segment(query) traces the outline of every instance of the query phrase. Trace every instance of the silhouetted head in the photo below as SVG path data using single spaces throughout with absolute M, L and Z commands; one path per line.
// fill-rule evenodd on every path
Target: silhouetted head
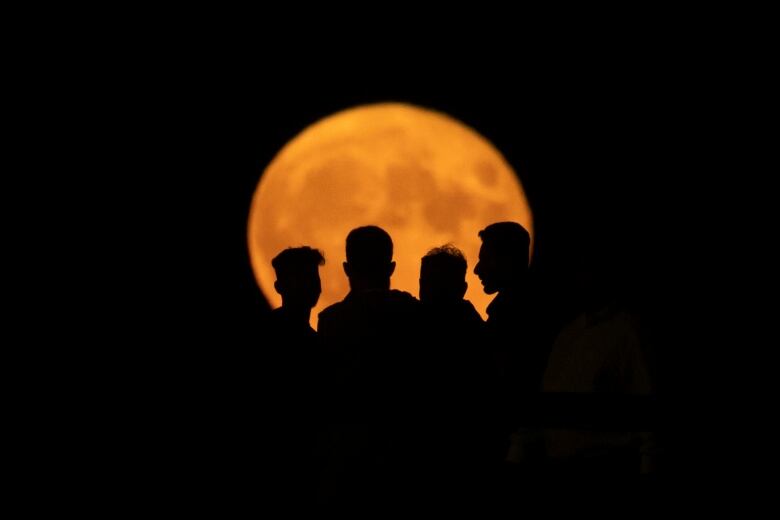
M 420 282 L 420 301 L 427 303 L 445 303 L 462 301 L 468 286 L 465 277 L 467 269 L 467 262 L 462 252 L 451 244 L 448 244 L 431 250 L 421 259 Z
M 478 233 L 483 242 L 479 254 L 479 260 L 474 269 L 474 273 L 479 277 L 487 294 L 492 294 L 516 285 L 524 280 L 527 274 L 529 261 L 530 235 L 526 229 L 516 222 L 498 222 L 490 225 Z
M 277 255 L 272 261 L 272 266 L 276 273 L 275 289 L 282 297 L 284 307 L 294 307 L 310 309 L 315 306 L 321 293 L 321 284 L 318 267 L 325 263 L 324 257 L 319 250 L 305 246 L 296 248 L 288 248 Z
M 353 290 L 382 289 L 388 289 L 390 285 L 390 278 L 395 268 L 395 263 L 392 259 L 393 253 L 393 244 L 390 235 L 382 229 L 376 226 L 364 226 L 352 230 L 348 235 L 346 241 L 346 255 L 347 261 L 343 264 L 344 270 L 350 281 L 350 285 Z

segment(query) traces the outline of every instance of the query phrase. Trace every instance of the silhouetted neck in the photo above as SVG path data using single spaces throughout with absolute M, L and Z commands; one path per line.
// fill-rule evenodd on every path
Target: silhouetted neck
M 487 307 L 486 311 L 489 316 L 497 314 L 503 309 L 515 307 L 525 301 L 528 296 L 528 284 L 524 282 L 519 282 L 507 286 L 498 291 L 497 295 Z
M 311 310 L 311 308 L 304 307 L 288 306 L 283 305 L 276 311 L 285 318 L 284 319 L 290 323 L 299 324 L 304 324 L 309 325 Z
M 511 297 L 523 295 L 527 293 L 528 289 L 528 285 L 527 280 L 520 280 L 510 283 L 498 290 L 498 294 L 507 297 Z
M 370 280 L 355 278 L 350 278 L 350 285 L 351 293 L 361 293 L 377 291 L 390 291 L 390 278 L 379 280 Z

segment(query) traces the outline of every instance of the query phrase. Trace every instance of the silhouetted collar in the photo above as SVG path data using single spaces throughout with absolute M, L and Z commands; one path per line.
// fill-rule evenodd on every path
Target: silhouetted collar
M 272 314 L 277 323 L 286 327 L 290 327 L 304 331 L 314 333 L 314 330 L 306 318 L 305 314 L 295 313 L 284 307 L 280 307 L 273 310 Z

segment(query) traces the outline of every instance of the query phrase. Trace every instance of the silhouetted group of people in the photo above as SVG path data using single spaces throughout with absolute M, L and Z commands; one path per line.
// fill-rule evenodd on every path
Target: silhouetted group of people
M 319 313 L 317 332 L 310 327 L 310 314 L 322 291 L 318 268 L 326 261 L 318 250 L 309 247 L 287 248 L 272 260 L 282 307 L 273 310 L 268 332 L 273 341 L 263 373 L 274 380 L 280 396 L 273 426 L 279 432 L 268 459 L 276 457 L 278 476 L 292 500 L 324 504 L 450 498 L 478 501 L 493 497 L 516 482 L 535 478 L 550 468 L 581 468 L 581 459 L 598 460 L 598 454 L 636 450 L 622 459 L 632 461 L 621 474 L 639 473 L 642 439 L 547 431 L 528 425 L 525 406 L 538 392 L 651 392 L 636 334 L 627 316 L 604 301 L 594 302 L 550 344 L 541 337 L 530 289 L 529 270 L 530 235 L 516 222 L 498 222 L 478 232 L 482 243 L 474 270 L 487 294 L 495 294 L 485 321 L 465 297 L 467 262 L 462 252 L 450 244 L 432 249 L 421 260 L 418 298 L 390 287 L 395 267 L 392 238 L 378 226 L 359 227 L 347 234 L 344 271 L 349 281 L 350 293 Z M 553 459 L 564 462 L 544 465 L 540 461 Z

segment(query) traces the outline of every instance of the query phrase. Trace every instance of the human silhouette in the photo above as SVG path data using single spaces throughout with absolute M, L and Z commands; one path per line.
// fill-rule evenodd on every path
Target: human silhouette
M 482 284 L 485 292 L 496 296 L 487 308 L 488 318 L 486 324 L 488 339 L 501 362 L 502 370 L 519 392 L 533 392 L 539 390 L 547 352 L 539 345 L 535 319 L 537 311 L 533 301 L 532 285 L 529 273 L 529 259 L 530 237 L 528 231 L 516 222 L 498 222 L 490 225 L 478 233 L 482 243 L 479 254 L 479 260 L 474 269 Z
M 435 461 L 431 473 L 447 496 L 472 497 L 488 469 L 490 436 L 489 419 L 484 413 L 491 396 L 484 391 L 491 383 L 491 358 L 484 344 L 484 322 L 472 304 L 464 298 L 467 288 L 466 276 L 467 262 L 462 252 L 450 243 L 430 250 L 421 260 L 420 282 L 420 299 L 423 305 L 429 337 L 427 341 L 428 373 L 420 397 L 431 400 L 430 413 L 434 421 L 427 432 L 431 436 L 426 456 Z
M 410 294 L 390 288 L 390 280 L 395 268 L 392 239 L 387 232 L 376 226 L 363 226 L 350 231 L 346 240 L 346 261 L 343 265 L 351 290 L 344 299 L 326 308 L 319 314 L 318 331 L 329 358 L 326 386 L 329 394 L 331 426 L 322 494 L 323 500 L 333 502 L 363 500 L 381 500 L 384 493 L 392 492 L 400 496 L 413 477 L 407 464 L 413 457 L 411 427 L 416 383 L 419 378 L 419 362 L 415 339 L 422 326 L 420 302 Z
M 274 288 L 282 298 L 282 305 L 271 312 L 268 337 L 272 340 L 272 346 L 262 353 L 267 362 L 266 367 L 269 371 L 266 375 L 266 380 L 279 382 L 275 391 L 281 391 L 297 405 L 290 408 L 300 412 L 302 407 L 310 408 L 312 400 L 308 390 L 314 385 L 321 354 L 318 345 L 316 333 L 309 324 L 311 309 L 316 305 L 321 293 L 321 282 L 318 268 L 326 262 L 323 255 L 319 250 L 306 246 L 282 250 L 271 262 L 276 274 Z
M 491 330 L 506 332 L 514 330 L 512 322 L 516 322 L 518 311 L 525 309 L 527 296 L 524 292 L 527 286 L 530 237 L 528 231 L 516 222 L 500 222 L 489 225 L 478 233 L 482 243 L 479 254 L 479 260 L 474 269 L 474 273 L 478 276 L 486 294 L 498 294 L 487 308 L 489 317 L 487 322 Z
M 516 433 L 534 414 L 533 397 L 540 390 L 542 376 L 546 360 L 547 350 L 539 340 L 537 311 L 533 305 L 529 272 L 530 235 L 524 227 L 515 222 L 500 222 L 489 225 L 478 233 L 482 243 L 479 253 L 479 260 L 474 269 L 482 284 L 485 293 L 497 295 L 487 308 L 486 335 L 487 344 L 493 356 L 496 380 L 493 409 L 495 421 L 493 463 L 496 474 L 506 472 L 505 462 L 510 450 L 510 434 Z
M 349 281 L 350 291 L 344 299 L 323 310 L 319 315 L 318 332 L 331 346 L 350 347 L 362 360 L 367 361 L 369 356 L 379 353 L 381 349 L 368 347 L 391 344 L 409 337 L 416 329 L 420 312 L 419 301 L 407 292 L 390 289 L 390 280 L 396 265 L 392 259 L 393 251 L 392 239 L 387 232 L 376 226 L 366 226 L 352 230 L 346 238 L 346 261 L 342 264 Z M 394 352 L 399 350 L 399 345 L 394 345 Z
M 321 293 L 321 282 L 319 274 L 319 266 L 323 265 L 325 261 L 321 251 L 307 246 L 285 249 L 272 260 L 272 266 L 276 274 L 275 289 L 282 298 L 282 306 L 272 311 L 271 322 L 274 333 L 292 345 L 301 340 L 308 341 L 315 337 L 315 332 L 309 324 L 311 311 L 318 301 Z
M 320 404 L 318 400 L 319 372 L 321 356 L 316 334 L 309 324 L 311 309 L 317 304 L 321 291 L 319 268 L 325 261 L 321 251 L 307 246 L 284 249 L 271 262 L 277 277 L 273 287 L 282 296 L 282 305 L 271 312 L 268 325 L 267 342 L 259 354 L 261 361 L 260 371 L 258 412 L 263 425 L 262 464 L 274 489 L 273 495 L 282 502 L 291 501 L 303 508 L 313 504 L 316 496 L 318 468 L 316 444 L 319 435 L 317 429 Z
M 420 299 L 422 303 L 428 330 L 431 335 L 426 352 L 432 357 L 430 369 L 436 377 L 431 379 L 432 385 L 440 385 L 440 390 L 453 394 L 473 395 L 473 385 L 479 368 L 484 368 L 483 358 L 484 352 L 483 344 L 484 322 L 472 303 L 464 298 L 467 287 L 466 279 L 467 262 L 462 252 L 452 245 L 448 244 L 431 250 L 421 259 L 420 283 Z

